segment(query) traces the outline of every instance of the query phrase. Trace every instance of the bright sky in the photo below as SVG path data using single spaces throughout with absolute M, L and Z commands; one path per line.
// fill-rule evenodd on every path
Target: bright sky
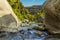
M 47 0 L 20 0 L 23 4 L 24 6 L 28 6 L 37 5 L 41 5 Z

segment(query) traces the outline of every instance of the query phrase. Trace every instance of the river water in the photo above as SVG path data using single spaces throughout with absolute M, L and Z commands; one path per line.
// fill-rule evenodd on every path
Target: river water
M 7 33 L 5 36 L 1 37 L 0 36 L 0 40 L 60 40 L 60 38 L 53 38 L 55 37 L 48 38 L 49 35 L 45 32 L 32 29 L 31 27 L 19 27 L 18 31 L 19 30 L 22 30 L 16 33 Z M 28 29 L 29 29 L 29 30 L 28 31 Z
M 45 40 L 45 37 L 48 35 L 46 33 L 42 32 L 43 33 L 39 35 L 38 33 L 37 35 L 34 33 L 38 31 L 34 30 L 27 30 L 25 31 L 24 29 L 24 31 L 16 33 L 8 33 L 7 36 L 0 38 L 0 40 Z M 40 31 L 39 30 L 39 32 L 40 32 Z

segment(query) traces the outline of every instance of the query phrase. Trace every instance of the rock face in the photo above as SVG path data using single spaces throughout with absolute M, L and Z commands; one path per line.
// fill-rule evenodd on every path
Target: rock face
M 0 31 L 4 31 L 13 32 L 17 32 L 18 30 L 17 31 L 18 26 L 17 23 L 18 25 L 18 20 L 16 16 L 12 10 L 11 6 L 8 4 L 7 0 L 0 0 Z
M 46 0 L 45 5 L 44 3 L 43 7 L 45 14 L 45 22 L 46 28 L 50 33 L 55 34 L 60 34 L 60 0 Z

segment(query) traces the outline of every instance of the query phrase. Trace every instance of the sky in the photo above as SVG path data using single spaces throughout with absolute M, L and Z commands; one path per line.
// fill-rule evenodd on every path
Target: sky
M 23 4 L 25 7 L 35 5 L 41 5 L 47 0 L 20 0 Z

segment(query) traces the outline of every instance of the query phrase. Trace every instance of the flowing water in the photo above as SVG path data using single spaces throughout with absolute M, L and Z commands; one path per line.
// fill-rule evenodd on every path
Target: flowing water
M 19 30 L 22 30 L 17 33 L 9 33 L 5 36 L 4 37 L 0 37 L 0 40 L 60 40 L 60 38 L 51 38 L 45 39 L 49 36 L 48 35 L 46 32 L 35 30 L 30 27 L 19 27 L 18 31 Z M 29 29 L 31 30 L 28 30 Z M 38 32 L 38 33 L 37 34 L 37 32 Z
M 44 32 L 41 32 L 42 31 L 34 30 L 34 29 L 33 30 L 31 26 L 27 26 L 27 27 L 19 27 L 18 30 L 21 30 L 18 33 L 8 33 L 7 36 L 3 37 L 0 38 L 0 40 L 45 40 L 45 37 L 47 36 L 47 33 Z M 38 32 L 38 33 L 35 32 Z M 29 29 L 31 29 L 29 30 Z M 35 26 L 35 25 L 34 25 Z M 39 33 L 39 34 L 38 33 Z

